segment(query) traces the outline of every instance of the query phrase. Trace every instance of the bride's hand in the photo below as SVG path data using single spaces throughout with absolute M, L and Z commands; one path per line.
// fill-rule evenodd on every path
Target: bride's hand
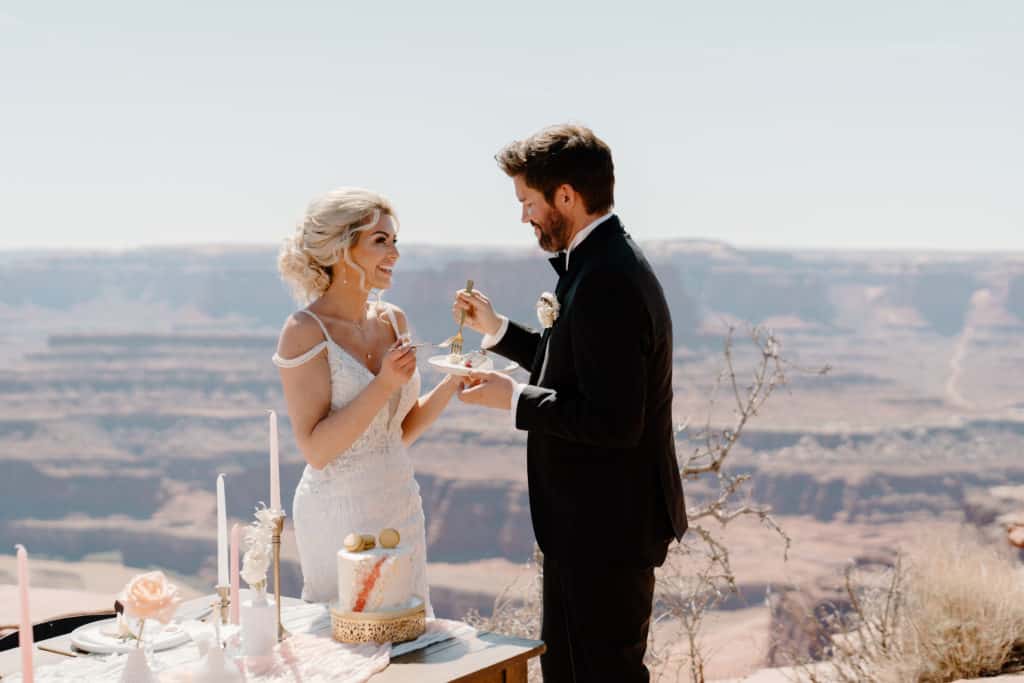
M 466 312 L 465 325 L 477 332 L 485 335 L 489 334 L 493 335 L 501 328 L 502 320 L 495 311 L 492 303 L 484 294 L 478 291 L 467 292 L 460 289 L 456 294 L 452 309 L 454 319 L 456 323 L 459 321 L 461 313 Z
M 416 369 L 416 357 L 415 348 L 406 342 L 399 342 L 388 351 L 384 357 L 378 379 L 392 391 L 402 386 L 410 380 Z

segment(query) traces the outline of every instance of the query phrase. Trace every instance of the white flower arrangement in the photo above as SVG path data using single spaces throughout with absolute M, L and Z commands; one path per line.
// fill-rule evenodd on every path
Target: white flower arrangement
M 261 594 L 265 590 L 268 572 L 272 557 L 272 541 L 274 525 L 274 512 L 261 503 L 262 507 L 257 507 L 255 514 L 256 520 L 246 528 L 244 541 L 245 551 L 242 561 L 241 577 L 252 588 Z
M 536 307 L 538 319 L 540 323 L 545 329 L 552 327 L 559 315 L 560 309 L 560 303 L 555 295 L 549 292 L 543 292 L 537 302 Z

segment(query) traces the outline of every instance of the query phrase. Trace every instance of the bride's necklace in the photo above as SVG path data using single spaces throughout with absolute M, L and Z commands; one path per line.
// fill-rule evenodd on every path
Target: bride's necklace
M 366 332 L 365 328 L 369 319 L 366 316 L 366 312 L 369 307 L 369 301 L 364 305 L 363 314 L 359 322 L 347 319 L 341 316 L 337 316 L 338 319 L 350 326 L 354 327 L 359 334 L 360 342 L 365 348 L 366 340 Z M 364 354 L 367 361 L 371 361 L 373 358 L 373 353 L 367 352 Z

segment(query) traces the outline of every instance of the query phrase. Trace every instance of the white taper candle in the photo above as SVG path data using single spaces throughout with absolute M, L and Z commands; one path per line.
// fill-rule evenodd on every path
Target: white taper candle
M 226 512 L 224 474 L 220 473 L 217 478 L 216 490 L 217 494 L 217 552 L 218 586 L 229 586 L 228 547 L 228 538 Z

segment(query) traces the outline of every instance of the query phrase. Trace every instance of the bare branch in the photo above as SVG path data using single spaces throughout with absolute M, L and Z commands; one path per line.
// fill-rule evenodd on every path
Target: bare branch
M 695 435 L 699 444 L 680 462 L 680 476 L 687 481 L 698 480 L 709 474 L 714 474 L 718 490 L 714 498 L 688 510 L 688 516 L 695 539 L 679 547 L 678 554 L 691 558 L 700 558 L 694 573 L 694 562 L 668 562 L 658 584 L 667 589 L 662 597 L 663 611 L 656 619 L 656 623 L 676 623 L 689 647 L 687 657 L 691 679 L 696 682 L 704 681 L 705 658 L 701 650 L 699 635 L 706 615 L 731 593 L 738 593 L 736 578 L 731 566 L 728 548 L 714 533 L 698 522 L 713 518 L 721 529 L 741 517 L 753 516 L 778 534 L 784 543 L 783 554 L 787 559 L 792 540 L 771 515 L 771 508 L 750 503 L 736 505 L 732 501 L 751 479 L 749 474 L 731 475 L 726 470 L 727 461 L 751 419 L 755 417 L 777 388 L 786 384 L 786 368 L 802 369 L 783 360 L 780 355 L 781 344 L 771 331 L 756 327 L 750 330 L 749 340 L 758 351 L 749 386 L 740 387 L 733 327 L 729 327 L 723 346 L 724 367 L 717 373 L 709 395 L 708 410 L 702 431 Z M 730 423 L 722 429 L 713 427 L 718 393 L 727 380 L 735 405 Z M 666 667 L 669 657 L 653 648 L 649 652 L 649 660 Z M 688 435 L 689 418 L 678 433 Z M 814 373 L 825 374 L 827 367 Z

